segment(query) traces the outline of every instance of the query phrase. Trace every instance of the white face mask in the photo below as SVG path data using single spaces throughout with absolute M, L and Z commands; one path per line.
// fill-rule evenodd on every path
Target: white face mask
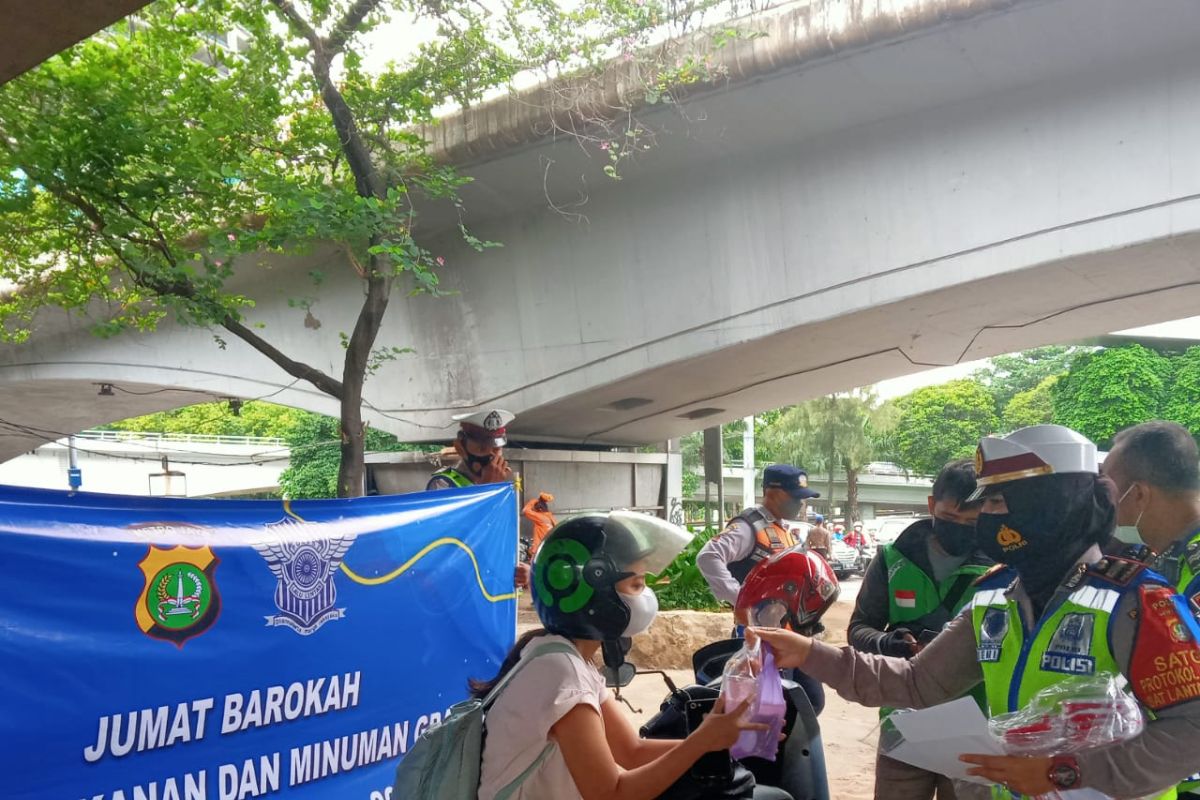
M 1138 512 L 1138 518 L 1135 518 L 1132 525 L 1117 525 L 1117 538 L 1124 542 L 1141 542 L 1141 531 L 1138 527 L 1141 523 L 1141 518 L 1146 512 L 1145 508 Z M 1117 516 L 1121 516 L 1121 505 L 1136 485 L 1136 483 L 1130 483 L 1129 488 L 1121 495 L 1121 499 L 1117 501 Z M 1131 529 L 1136 536 L 1136 539 L 1126 539 Z
M 631 637 L 645 632 L 651 625 L 658 611 L 659 606 L 656 595 L 649 587 L 645 587 L 640 593 L 633 595 L 618 593 L 619 598 L 630 609 L 630 619 L 621 636 L 625 637 Z

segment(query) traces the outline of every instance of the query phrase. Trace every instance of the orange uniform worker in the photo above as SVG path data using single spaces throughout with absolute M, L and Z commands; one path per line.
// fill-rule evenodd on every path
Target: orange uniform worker
M 531 561 L 536 554 L 542 541 L 549 532 L 557 523 L 553 514 L 549 509 L 548 504 L 554 500 L 554 495 L 543 491 L 535 498 L 526 503 L 522 511 L 523 516 L 531 521 L 533 525 L 533 538 L 529 553 Z

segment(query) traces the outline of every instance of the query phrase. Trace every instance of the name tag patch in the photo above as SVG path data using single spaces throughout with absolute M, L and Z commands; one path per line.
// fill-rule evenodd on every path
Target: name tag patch
M 1095 673 L 1095 658 L 1090 656 L 1095 622 L 1094 615 L 1086 613 L 1067 613 L 1061 619 L 1041 660 L 1041 668 L 1046 671 L 1075 675 L 1090 675 Z
M 1001 658 L 1002 643 L 1008 632 L 1009 622 L 1009 616 L 1006 608 L 993 607 L 986 610 L 981 623 L 979 643 L 977 647 L 977 661 L 982 662 L 999 662 Z

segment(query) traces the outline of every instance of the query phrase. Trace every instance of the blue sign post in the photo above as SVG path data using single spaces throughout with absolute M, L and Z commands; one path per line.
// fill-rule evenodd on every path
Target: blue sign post
M 150 499 L 0 488 L 0 688 L 0 755 L 6 800 L 236 800 L 268 796 L 304 800 L 388 800 L 396 764 L 421 732 L 465 696 L 468 677 L 491 677 L 514 639 L 516 605 L 511 582 L 516 556 L 516 497 L 510 484 L 354 500 L 286 502 Z

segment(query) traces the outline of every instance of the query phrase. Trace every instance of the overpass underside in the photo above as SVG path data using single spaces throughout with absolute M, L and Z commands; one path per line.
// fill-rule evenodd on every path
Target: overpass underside
M 448 231 L 432 248 L 448 260 L 443 283 L 455 296 L 395 298 L 379 344 L 415 348 L 415 354 L 388 365 L 367 384 L 368 420 L 411 441 L 445 439 L 449 414 L 491 403 L 517 411 L 514 439 L 632 445 L 662 439 L 758 411 L 918 370 L 1195 314 L 1200 298 L 1200 98 L 1200 17 L 1190 0 L 1159 0 L 1153 12 L 1125 0 L 916 0 L 907 4 L 818 3 L 766 23 L 771 36 L 738 44 L 728 58 L 770 62 L 768 48 L 798 47 L 853 23 L 883 34 L 842 37 L 846 44 L 691 97 L 685 105 L 644 114 L 658 141 L 617 183 L 601 176 L 605 152 L 570 138 L 500 148 L 505 109 L 445 123 L 443 148 L 485 129 L 465 170 L 476 179 L 463 196 L 476 234 L 506 246 L 477 255 L 458 243 L 450 218 L 431 208 L 425 220 Z M 167 328 L 153 336 L 94 341 L 77 322 L 49 321 L 31 344 L 0 351 L 0 419 L 29 428 L 67 432 L 124 416 L 206 399 L 191 393 L 259 397 L 331 414 L 333 402 L 287 376 L 235 341 L 223 352 L 206 332 Z M 280 348 L 340 374 L 338 331 L 350 331 L 361 293 L 350 273 L 319 253 L 240 275 L 258 303 L 252 318 Z M 286 300 L 311 291 L 300 277 L 319 264 L 330 277 L 314 313 L 323 325 L 313 330 Z M 37 439 L 10 427 L 0 457 L 29 448 Z M 906 5 L 926 15 L 888 28 L 862 15 L 902 14 Z M 117 399 L 95 397 L 99 381 L 118 385 Z M 848 22 L 834 13 L 850 6 L 861 16 Z

